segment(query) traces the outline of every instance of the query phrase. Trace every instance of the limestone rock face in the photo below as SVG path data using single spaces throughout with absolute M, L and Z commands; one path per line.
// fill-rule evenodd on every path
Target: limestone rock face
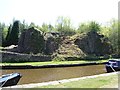
M 84 52 L 78 47 L 79 46 L 74 43 L 74 37 L 73 39 L 74 35 L 73 37 L 71 36 L 65 36 L 67 37 L 63 37 L 62 43 L 59 48 L 57 53 L 62 56 L 73 57 L 77 57 L 77 56 L 81 57 L 85 57 L 86 56 Z
M 60 42 L 60 38 L 51 34 L 46 34 L 45 38 L 46 36 L 45 44 L 46 50 L 45 48 L 45 53 L 48 54 L 53 54 L 59 47 Z
M 111 54 L 112 52 L 112 46 L 110 44 L 109 40 L 102 35 L 101 35 L 96 32 L 92 31 L 87 33 L 81 34 L 77 36 L 66 37 L 66 38 L 58 36 L 55 36 L 50 33 L 47 33 L 43 35 L 43 32 L 32 27 L 27 30 L 24 31 L 21 35 L 19 40 L 18 45 L 17 51 L 21 53 L 32 53 L 36 54 L 39 53 L 52 54 L 57 53 L 61 55 L 76 56 L 76 55 L 81 56 L 91 55 L 91 54 L 99 56 L 104 55 Z
M 75 40 L 75 44 L 78 45 L 79 48 L 84 52 L 88 54 L 94 54 L 99 56 L 100 55 L 110 54 L 112 52 L 111 48 L 111 44 L 110 46 L 108 39 L 106 38 L 102 35 L 100 35 L 96 32 L 91 31 L 91 32 L 86 33 L 88 34 L 84 34 L 80 36 Z
M 43 34 L 41 31 L 33 27 L 32 28 L 28 28 L 30 29 L 24 31 L 21 35 L 18 43 L 18 52 L 25 53 L 36 53 L 34 54 L 39 53 L 40 53 L 44 51 L 45 46 L 45 42 Z

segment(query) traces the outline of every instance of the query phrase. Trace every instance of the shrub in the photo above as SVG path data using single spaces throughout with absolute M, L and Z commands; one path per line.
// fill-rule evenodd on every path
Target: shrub
M 65 61 L 65 58 L 64 58 L 60 56 L 57 56 L 53 58 L 52 61 Z

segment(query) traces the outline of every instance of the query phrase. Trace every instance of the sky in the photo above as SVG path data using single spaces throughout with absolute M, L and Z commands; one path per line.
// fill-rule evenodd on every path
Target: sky
M 104 24 L 109 21 L 111 20 L 109 19 L 116 18 L 117 20 L 118 16 L 118 1 L 120 0 L 0 0 L 0 22 L 5 22 L 6 24 L 10 24 L 14 18 L 17 20 L 23 21 L 24 19 L 28 24 L 32 22 L 33 22 L 38 25 L 42 25 L 42 23 L 45 23 L 54 25 L 56 21 L 58 16 L 60 16 L 69 17 L 71 20 L 73 25 L 77 25 L 82 22 L 92 21 L 96 21 L 102 24 Z

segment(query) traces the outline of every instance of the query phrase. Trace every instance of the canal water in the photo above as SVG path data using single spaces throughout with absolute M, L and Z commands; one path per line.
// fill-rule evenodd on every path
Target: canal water
M 23 84 L 36 83 L 45 82 L 57 80 L 66 79 L 81 77 L 86 76 L 99 74 L 106 73 L 105 66 L 106 65 L 92 65 L 88 66 L 84 66 L 68 67 L 53 68 L 49 68 L 33 69 L 14 69 L 6 70 L 2 70 L 2 74 L 6 74 L 13 73 L 17 72 L 22 74 L 22 78 L 20 80 L 18 84 Z

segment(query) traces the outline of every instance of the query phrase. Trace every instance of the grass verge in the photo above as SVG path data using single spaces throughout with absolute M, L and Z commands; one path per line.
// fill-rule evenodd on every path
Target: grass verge
M 4 66 L 7 65 L 28 65 L 37 66 L 50 65 L 54 65 L 67 64 L 75 64 L 88 63 L 94 62 L 99 63 L 107 62 L 109 60 L 88 60 L 90 61 L 86 60 L 78 60 L 80 61 L 76 60 L 77 61 L 73 60 L 75 61 L 56 61 L 42 62 L 29 62 L 15 63 L 0 63 L 0 65 Z
M 92 78 L 88 78 L 76 81 L 72 81 L 67 83 L 62 83 L 55 85 L 50 85 L 38 87 L 36 88 L 117 88 L 118 86 L 118 77 L 116 73 L 115 75 L 103 76 Z

